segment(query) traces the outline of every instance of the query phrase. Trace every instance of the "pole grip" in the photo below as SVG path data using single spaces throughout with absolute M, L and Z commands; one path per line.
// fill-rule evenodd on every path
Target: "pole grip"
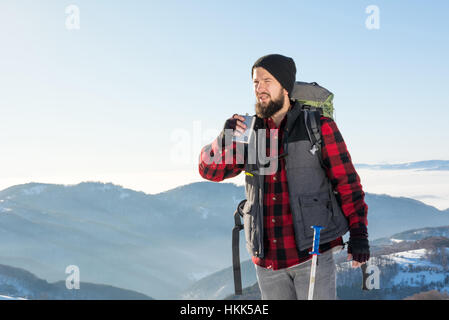
M 320 235 L 321 229 L 324 229 L 324 227 L 320 226 L 312 226 L 310 227 L 314 229 L 314 235 L 312 251 L 308 253 L 314 255 L 312 254 L 320 255 L 319 251 Z

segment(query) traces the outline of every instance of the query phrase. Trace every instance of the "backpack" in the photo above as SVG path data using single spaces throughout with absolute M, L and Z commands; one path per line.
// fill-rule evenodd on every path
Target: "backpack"
M 321 115 L 328 117 L 333 119 L 334 112 L 333 103 L 333 93 L 320 86 L 315 82 L 308 83 L 304 82 L 295 82 L 295 84 L 290 99 L 298 102 L 302 105 L 302 109 L 305 114 L 304 118 L 309 138 L 312 145 L 310 151 L 313 155 L 318 151 L 318 157 L 322 167 L 325 168 L 322 160 L 320 148 L 321 146 L 321 132 L 320 119 Z M 239 240 L 239 233 L 244 227 L 241 221 L 243 217 L 243 208 L 247 199 L 243 199 L 238 205 L 234 215 L 234 227 L 232 231 L 232 253 L 234 281 L 235 295 L 242 295 L 242 287 L 240 263 Z
M 334 95 L 328 90 L 314 82 L 309 83 L 305 82 L 295 82 L 291 97 L 292 100 L 298 101 L 303 104 L 308 106 L 322 109 L 322 114 L 327 117 L 334 119 L 334 112 L 333 101 Z

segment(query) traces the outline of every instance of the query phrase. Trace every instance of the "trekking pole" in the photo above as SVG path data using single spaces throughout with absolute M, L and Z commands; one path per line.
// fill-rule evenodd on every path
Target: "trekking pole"
M 313 300 L 314 287 L 315 283 L 315 279 L 317 260 L 317 256 L 320 255 L 319 250 L 320 234 L 320 230 L 324 228 L 320 226 L 311 226 L 314 230 L 313 246 L 312 251 L 308 253 L 313 255 L 312 260 L 310 279 L 309 285 L 308 300 Z
M 361 265 L 362 277 L 362 290 L 369 290 L 367 286 L 366 282 L 368 278 L 368 275 L 366 271 L 367 267 L 367 264 L 365 263 Z
M 363 263 L 360 267 L 362 274 L 362 287 L 361 289 L 366 291 L 369 290 L 370 290 L 367 285 L 367 283 L 366 283 L 369 276 L 370 275 L 366 272 L 367 268 L 367 263 Z M 347 242 L 343 244 L 345 245 L 349 243 Z

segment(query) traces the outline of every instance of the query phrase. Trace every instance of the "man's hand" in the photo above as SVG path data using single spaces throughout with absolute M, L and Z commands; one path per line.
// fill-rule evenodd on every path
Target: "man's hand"
M 246 129 L 246 125 L 244 123 L 245 118 L 237 114 L 234 114 L 231 118 L 227 119 L 221 132 L 218 138 L 222 146 L 228 146 L 232 141 L 233 140 L 228 137 L 236 136 L 240 136 L 244 133 Z M 232 132 L 228 131 L 232 130 Z
M 349 253 L 347 259 L 349 261 L 351 261 L 352 259 L 352 268 L 356 268 L 361 267 L 364 263 L 365 265 L 366 261 L 362 262 L 360 262 L 353 260 L 353 257 L 352 254 Z
M 242 135 L 245 131 L 246 129 L 246 125 L 244 124 L 245 118 L 237 114 L 235 114 L 225 122 L 224 129 L 230 129 L 235 130 L 235 131 L 234 135 L 238 136 Z
M 352 267 L 355 268 L 359 267 L 368 261 L 370 257 L 369 243 L 368 239 L 358 238 L 354 238 L 350 237 L 348 245 L 348 261 L 352 260 Z

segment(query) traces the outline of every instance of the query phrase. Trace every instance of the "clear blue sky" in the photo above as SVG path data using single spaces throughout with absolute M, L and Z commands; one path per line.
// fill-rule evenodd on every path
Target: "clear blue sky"
M 143 173 L 166 172 L 168 179 L 179 179 L 180 184 L 193 179 L 199 149 L 217 135 L 225 120 L 234 113 L 254 113 L 250 68 L 256 59 L 268 53 L 280 53 L 294 58 L 298 69 L 297 80 L 317 82 L 334 92 L 337 122 L 355 163 L 403 162 L 433 159 L 449 159 L 448 100 L 449 49 L 448 40 L 448 1 L 185 1 L 104 1 L 84 0 L 62 1 L 24 1 L 2 0 L 0 4 L 0 97 L 1 187 L 20 182 L 34 181 L 68 183 L 89 179 L 106 180 L 148 191 L 152 182 Z M 182 144 L 189 155 L 183 164 L 170 161 L 176 132 L 184 132 L 188 136 Z M 80 13 L 80 30 L 67 31 L 65 7 L 72 4 L 78 6 Z M 380 30 L 368 30 L 365 26 L 367 5 L 377 5 L 380 11 Z M 198 125 L 201 139 L 194 138 Z

